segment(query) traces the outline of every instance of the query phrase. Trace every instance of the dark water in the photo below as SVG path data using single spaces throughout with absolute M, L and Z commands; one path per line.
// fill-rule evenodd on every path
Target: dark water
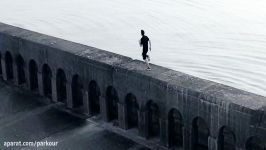
M 31 150 L 40 149 L 73 150 L 133 150 L 148 149 L 128 139 L 104 129 L 97 123 L 75 117 L 65 112 L 57 110 L 54 106 L 54 104 L 46 105 L 40 102 L 44 99 L 26 92 L 21 91 L 16 88 L 4 84 L 0 81 L 0 99 L 1 103 L 0 108 L 0 150 L 7 149 L 33 149 Z M 58 146 L 54 147 L 10 147 L 8 148 L 4 146 L 4 142 L 12 142 L 10 141 L 32 142 L 39 141 L 58 142 Z

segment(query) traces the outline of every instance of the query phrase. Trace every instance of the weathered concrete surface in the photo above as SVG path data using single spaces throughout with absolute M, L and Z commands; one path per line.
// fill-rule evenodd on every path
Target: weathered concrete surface
M 2 73 L 4 79 L 16 84 L 18 79 L 18 73 L 17 69 L 19 65 L 15 61 L 16 56 L 21 56 L 26 64 L 22 69 L 25 73 L 26 77 L 26 82 L 23 87 L 28 90 L 35 78 L 30 78 L 37 75 L 38 81 L 38 94 L 44 95 L 44 77 L 47 74 L 42 70 L 43 66 L 48 65 L 51 70 L 50 81 L 52 86 L 50 88 L 53 102 L 58 102 L 58 96 L 64 88 L 66 92 L 66 101 L 62 102 L 70 109 L 90 116 L 100 112 L 104 121 L 112 121 L 122 129 L 128 129 L 130 125 L 129 121 L 132 116 L 136 116 L 134 121 L 136 121 L 138 131 L 135 135 L 139 135 L 158 142 L 159 138 L 161 144 L 171 148 L 171 141 L 170 133 L 174 131 L 173 127 L 169 127 L 173 122 L 177 123 L 180 128 L 178 131 L 179 140 L 182 139 L 182 149 L 196 149 L 200 144 L 213 150 L 221 149 L 221 144 L 225 142 L 225 146 L 232 146 L 238 149 L 243 149 L 252 142 L 252 137 L 258 137 L 262 142 L 264 148 L 266 141 L 266 98 L 261 96 L 257 95 L 234 88 L 188 75 L 181 72 L 171 70 L 160 66 L 152 65 L 153 71 L 146 71 L 144 63 L 140 61 L 91 47 L 26 30 L 0 23 L 0 45 Z M 65 74 L 64 81 L 57 77 L 59 70 Z M 9 79 L 10 73 L 9 67 L 13 68 L 14 80 Z M 28 66 L 32 60 L 36 63 L 35 70 Z M 176 120 L 170 120 L 172 109 L 176 110 L 174 116 Z M 100 107 L 100 110 L 93 112 L 93 107 Z M 193 132 L 199 132 L 203 138 L 195 138 L 198 133 Z M 56 87 L 60 85 L 60 90 Z M 220 138 L 224 136 L 229 136 L 225 138 Z M 10 60 L 10 54 L 13 61 Z

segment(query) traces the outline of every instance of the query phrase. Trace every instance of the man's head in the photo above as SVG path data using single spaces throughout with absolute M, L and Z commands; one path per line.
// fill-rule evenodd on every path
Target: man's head
M 145 33 L 144 30 L 141 30 L 141 34 L 143 37 Z

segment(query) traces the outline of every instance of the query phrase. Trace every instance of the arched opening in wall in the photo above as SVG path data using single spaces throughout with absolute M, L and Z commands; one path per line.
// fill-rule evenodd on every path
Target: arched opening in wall
M 25 64 L 23 59 L 21 55 L 18 55 L 16 59 L 17 71 L 18 75 L 17 73 L 18 77 L 18 84 L 22 84 L 26 82 L 26 80 L 24 68 Z
M 43 89 L 44 95 L 51 98 L 52 96 L 52 72 L 50 68 L 47 64 L 44 64 L 42 69 L 42 73 Z
M 82 83 L 79 76 L 78 75 L 74 75 L 72 79 L 71 90 L 72 88 L 72 98 L 73 106 L 74 108 L 78 108 L 83 106 L 83 97 L 82 90 L 83 88 Z
M 138 122 L 139 118 L 138 120 L 139 105 L 136 98 L 133 94 L 129 93 L 131 94 L 127 94 L 125 101 L 126 103 L 126 109 L 127 113 L 126 111 L 127 116 L 126 116 L 128 124 L 128 128 L 132 128 L 137 127 L 138 129 Z
M 252 136 L 254 137 L 250 137 L 247 141 L 245 146 L 246 150 L 266 150 L 266 146 L 265 148 L 264 143 L 261 139 L 261 138 L 256 137 L 258 136 Z
M 147 115 L 148 117 L 148 123 L 147 121 L 148 127 L 148 137 L 156 137 L 160 135 L 160 113 L 158 105 L 151 100 L 146 104 Z
M 29 65 L 29 73 L 30 85 L 30 89 L 33 90 L 37 90 L 38 88 L 38 68 L 36 62 L 34 60 L 30 60 Z
M 9 80 L 13 79 L 14 75 L 13 77 L 13 60 L 11 55 L 10 52 L 6 52 L 5 57 L 5 61 L 6 65 L 5 63 L 6 70 L 7 80 Z
M 89 106 L 90 114 L 95 115 L 95 114 L 99 114 L 100 112 L 100 89 L 96 82 L 96 80 L 95 82 L 94 80 L 90 82 L 89 85 L 88 89 L 89 89 L 88 93 L 89 101 Z
M 66 104 L 67 95 L 66 84 L 67 83 L 66 76 L 63 70 L 62 69 L 58 69 L 57 71 L 56 78 L 56 85 L 57 95 L 57 99 L 58 101 L 63 103 Z
M 171 109 L 168 115 L 168 119 L 169 131 L 168 129 L 169 135 L 169 143 L 170 147 L 176 147 L 180 148 L 183 147 L 183 124 L 182 117 L 180 113 L 177 109 Z
M 192 149 L 195 150 L 208 150 L 208 139 L 210 132 L 209 134 L 209 129 L 206 123 L 202 118 L 198 117 L 197 117 L 193 120 L 192 125 Z
M 2 61 L 2 56 L 0 52 L 0 75 L 2 75 L 2 62 L 1 59 Z
M 236 148 L 236 139 L 234 134 L 230 128 L 225 126 L 226 127 L 222 127 L 219 132 L 218 139 L 218 150 L 235 150 Z
M 114 88 L 111 86 L 110 85 L 107 89 L 106 94 L 107 110 L 108 114 L 107 114 L 108 116 L 108 120 L 110 121 L 119 119 L 118 118 L 118 104 L 119 100 L 118 95 L 115 89 L 116 88 Z

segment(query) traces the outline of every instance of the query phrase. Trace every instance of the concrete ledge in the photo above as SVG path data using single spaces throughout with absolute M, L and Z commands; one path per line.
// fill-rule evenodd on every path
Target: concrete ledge
M 165 81 L 170 85 L 174 85 L 182 87 L 197 92 L 201 93 L 203 92 L 214 97 L 216 97 L 222 100 L 238 104 L 239 105 L 253 109 L 259 109 L 266 105 L 266 98 L 258 95 L 241 90 L 221 84 L 199 78 L 183 73 L 152 64 L 153 70 L 149 72 L 143 69 L 143 62 L 136 60 L 132 60 L 131 58 L 102 50 L 92 47 L 84 45 L 61 39 L 54 37 L 23 29 L 2 23 L 0 23 L 0 34 L 5 35 L 12 36 L 18 39 L 25 40 L 42 45 L 46 47 L 54 48 L 61 51 L 65 51 L 83 57 L 82 60 L 93 61 L 115 67 L 121 68 L 140 74 L 151 77 L 153 79 Z

